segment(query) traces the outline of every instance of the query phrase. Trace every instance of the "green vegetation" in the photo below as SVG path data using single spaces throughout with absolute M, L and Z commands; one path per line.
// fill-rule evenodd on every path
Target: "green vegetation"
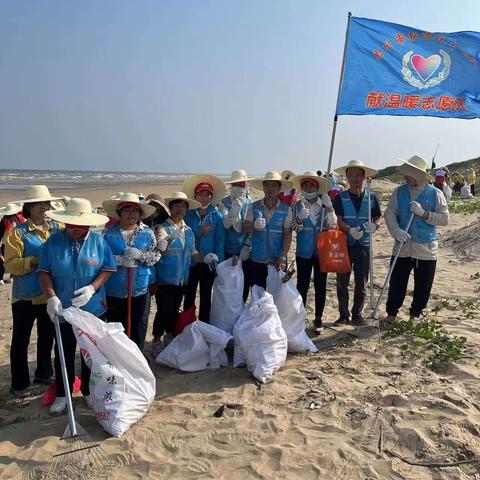
M 450 213 L 471 214 L 480 213 L 480 198 L 477 198 L 465 200 L 454 197 L 448 204 Z

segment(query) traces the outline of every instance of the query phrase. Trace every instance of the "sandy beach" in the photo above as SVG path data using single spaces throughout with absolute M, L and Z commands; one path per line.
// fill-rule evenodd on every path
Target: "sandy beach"
M 438 320 L 453 334 L 467 336 L 467 347 L 461 359 L 446 369 L 434 372 L 424 366 L 421 359 L 401 355 L 402 337 L 386 338 L 373 327 L 334 327 L 333 323 L 338 317 L 334 274 L 329 275 L 324 321 L 327 328 L 322 336 L 313 336 L 313 284 L 308 299 L 308 333 L 319 349 L 319 353 L 291 355 L 271 383 L 261 385 L 253 382 L 245 368 L 226 368 L 187 374 L 151 363 L 157 382 L 156 398 L 147 415 L 120 439 L 112 438 L 101 429 L 78 393 L 74 399 L 77 421 L 98 440 L 118 465 L 110 479 L 156 478 L 161 479 L 226 479 L 233 480 L 268 479 L 330 479 L 340 480 L 373 479 L 458 480 L 480 478 L 480 463 L 460 463 L 480 456 L 480 331 L 478 243 L 469 242 L 472 228 L 478 230 L 479 215 L 455 213 L 447 227 L 440 228 L 441 247 L 428 315 Z M 9 392 L 9 348 L 12 322 L 10 304 L 11 286 L 3 286 L 0 293 L 0 479 L 21 478 L 23 468 L 47 465 L 51 460 L 67 424 L 67 416 L 51 417 L 41 401 L 45 387 L 37 387 L 27 399 L 17 400 Z M 386 276 L 393 242 L 383 225 L 374 238 L 374 269 L 377 296 Z M 111 190 L 86 187 L 75 193 L 90 199 L 95 206 L 117 191 L 167 194 L 179 187 L 130 184 Z M 377 181 L 372 185 L 381 198 L 383 210 L 394 183 Z M 440 467 L 418 466 L 407 463 L 459 463 L 454 466 Z M 11 192 L 1 192 L 1 203 L 21 198 Z M 35 343 L 33 339 L 30 348 L 31 366 L 35 363 Z M 408 318 L 409 294 L 400 315 Z M 213 415 L 222 404 L 227 406 L 219 419 Z M 153 305 L 150 324 L 155 311 Z

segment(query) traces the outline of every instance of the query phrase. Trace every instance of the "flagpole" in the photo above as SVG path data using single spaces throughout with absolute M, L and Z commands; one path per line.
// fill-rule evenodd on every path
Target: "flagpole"
M 349 31 L 350 25 L 350 21 L 352 14 L 351 12 L 348 12 L 347 29 L 346 27 L 345 39 L 340 76 L 337 97 L 335 112 L 333 123 L 332 133 L 331 138 L 329 155 L 327 172 L 326 176 L 327 182 L 327 191 L 329 188 L 329 181 L 330 177 L 332 160 L 333 156 L 333 151 L 335 140 L 336 131 L 338 115 L 337 114 L 340 95 L 343 83 L 345 65 L 346 53 L 346 48 L 348 40 Z

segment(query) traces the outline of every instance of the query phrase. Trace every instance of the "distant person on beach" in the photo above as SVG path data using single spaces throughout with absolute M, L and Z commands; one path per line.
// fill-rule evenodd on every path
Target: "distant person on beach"
M 386 307 L 387 313 L 386 324 L 393 323 L 405 299 L 409 277 L 413 269 L 414 275 L 414 283 L 413 298 L 410 308 L 410 317 L 418 320 L 428 302 L 435 275 L 438 251 L 437 226 L 446 226 L 449 222 L 449 214 L 447 202 L 444 195 L 440 191 L 427 183 L 428 173 L 428 162 L 416 154 L 396 169 L 405 179 L 405 183 L 394 190 L 390 198 L 385 214 L 385 219 L 388 230 L 395 240 L 393 255 L 397 251 L 399 242 L 403 242 L 400 254 L 391 276 Z M 412 214 L 414 215 L 412 223 L 407 233 L 406 227 Z
M 368 204 L 368 196 L 364 188 L 364 182 L 366 178 L 374 176 L 379 172 L 366 166 L 359 160 L 352 160 L 346 166 L 338 168 L 334 172 L 347 176 L 349 189 L 334 198 L 333 204 L 340 229 L 347 234 L 348 252 L 354 275 L 354 295 L 350 318 L 348 289 L 351 273 L 337 273 L 337 293 L 340 317 L 333 324 L 338 325 L 351 323 L 353 325 L 359 326 L 364 324 L 363 312 L 366 296 L 366 290 L 370 269 L 370 257 L 369 234 L 375 234 L 380 226 L 381 211 L 377 196 L 371 191 L 371 223 L 367 223 L 369 219 Z
M 5 244 L 8 237 L 16 226 L 26 221 L 22 214 L 22 204 L 10 202 L 4 207 L 0 208 L 0 285 L 4 285 L 6 283 L 11 283 L 13 280 L 11 274 L 8 278 L 4 279 L 5 269 L 4 263 L 5 259 L 4 257 L 5 253 Z
M 58 230 L 58 224 L 47 219 L 46 213 L 51 207 L 50 202 L 61 199 L 58 197 L 53 197 L 45 185 L 39 185 L 26 188 L 25 199 L 16 203 L 23 203 L 22 215 L 27 221 L 16 226 L 6 238 L 5 245 L 5 270 L 13 275 L 12 304 L 13 327 L 10 351 L 11 375 L 11 392 L 19 397 L 27 396 L 30 383 L 28 360 L 28 349 L 32 329 L 35 321 L 37 322 L 37 351 L 36 356 L 37 362 L 34 378 L 35 383 L 49 384 L 53 382 L 53 372 L 51 360 L 51 354 L 54 336 L 54 329 L 47 312 L 47 299 L 41 288 L 38 272 L 38 266 L 42 250 L 49 237 Z
M 465 179 L 463 175 L 461 175 L 458 171 L 453 173 L 453 177 L 454 183 L 453 189 L 456 193 L 460 194 L 462 188 L 465 184 Z
M 279 269 L 285 270 L 287 263 L 287 255 L 292 241 L 292 209 L 280 200 L 279 195 L 280 191 L 291 191 L 294 183 L 289 180 L 282 180 L 282 176 L 278 172 L 268 171 L 264 177 L 250 181 L 251 186 L 264 191 L 264 198 L 251 203 L 246 216 L 245 227 L 246 234 L 252 234 L 252 243 L 250 255 L 249 278 L 249 286 L 258 285 L 265 289 L 269 263 L 274 264 Z
M 467 182 L 470 186 L 470 188 L 472 196 L 475 196 L 475 186 L 477 178 L 475 170 L 473 168 L 469 168 L 467 178 Z

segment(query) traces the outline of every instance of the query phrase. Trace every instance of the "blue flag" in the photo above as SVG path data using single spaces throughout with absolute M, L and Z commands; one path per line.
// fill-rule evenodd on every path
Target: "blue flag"
M 435 33 L 424 31 L 401 25 L 364 18 L 351 17 L 349 33 L 347 41 L 343 84 L 341 89 L 337 111 L 337 115 L 370 115 L 431 116 L 470 119 L 480 117 L 480 32 Z

